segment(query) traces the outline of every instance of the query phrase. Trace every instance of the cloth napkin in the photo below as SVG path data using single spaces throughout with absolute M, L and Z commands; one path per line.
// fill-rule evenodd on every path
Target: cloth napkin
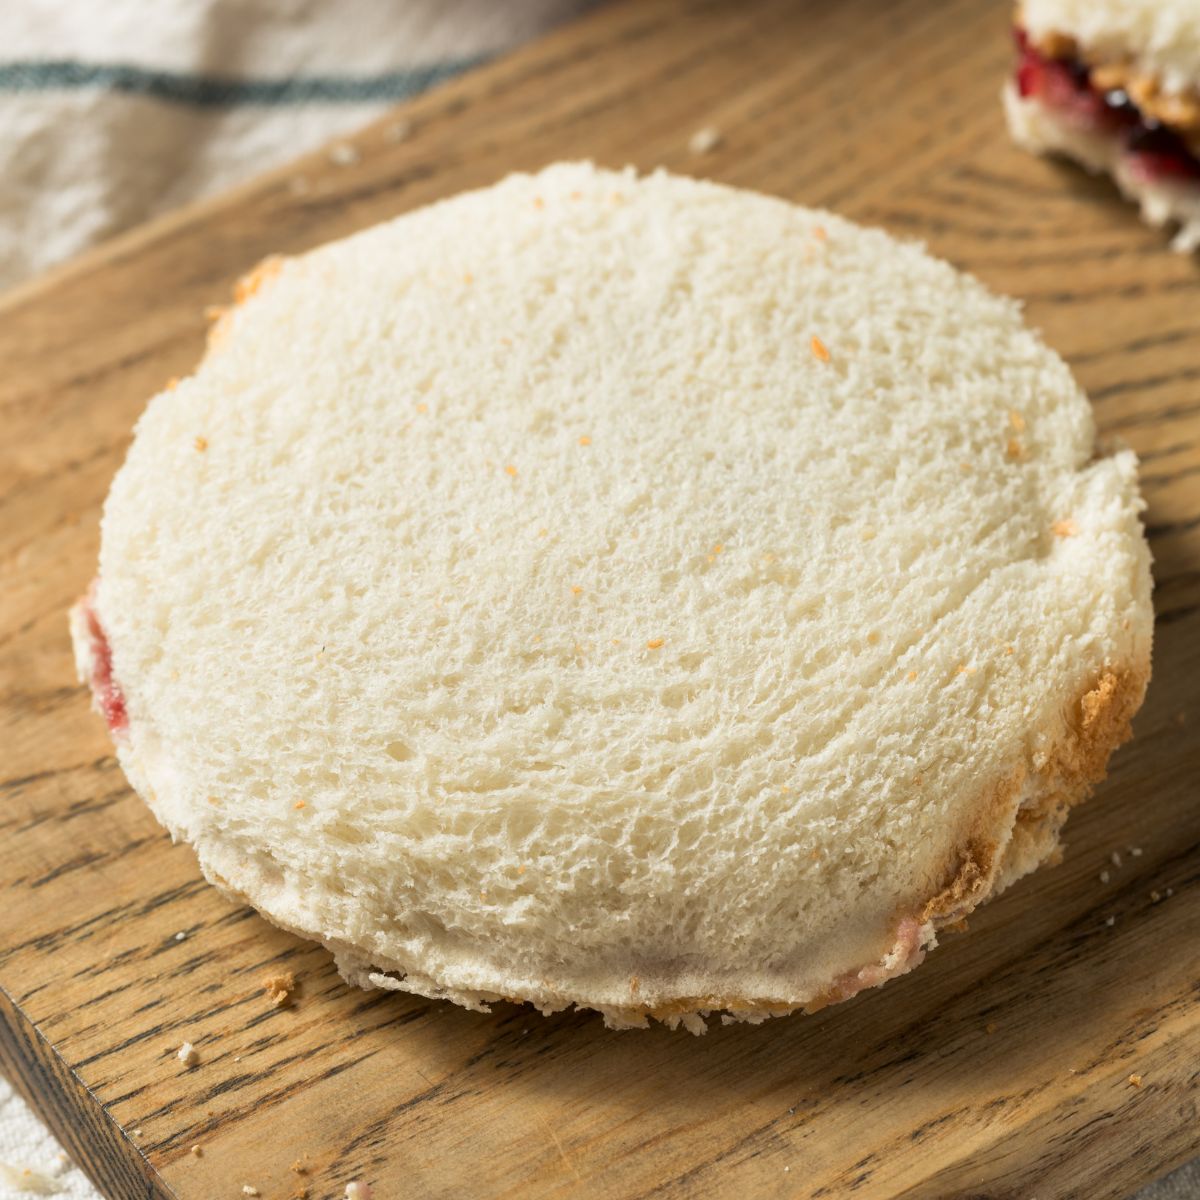
M 135 223 L 253 175 L 358 128 L 398 101 L 536 35 L 590 5 L 590 0 L 197 0 L 0 0 L 0 289 L 16 283 Z M 0 1078 L 0 1195 L 39 1196 L 50 1186 L 68 1200 L 101 1199 L 7 1082 Z M 1137 1200 L 1197 1200 L 1200 1196 L 1200 1162 L 1139 1193 Z

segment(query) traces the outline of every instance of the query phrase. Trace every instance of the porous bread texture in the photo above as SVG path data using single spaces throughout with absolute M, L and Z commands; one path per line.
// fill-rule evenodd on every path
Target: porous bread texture
M 1124 734 L 1149 674 L 1150 581 L 1132 453 L 1096 458 L 1091 410 L 1062 362 L 1023 326 L 1017 307 L 913 245 L 783 201 L 658 172 L 643 178 L 572 163 L 456 197 L 274 267 L 230 314 L 198 373 L 151 401 L 105 507 L 96 607 L 130 717 L 117 749 L 129 778 L 174 835 L 193 844 L 206 875 L 286 927 L 327 944 L 348 980 L 481 1006 L 497 998 L 597 1008 L 612 1025 L 644 1024 L 649 1015 L 699 1031 L 709 1010 L 748 1020 L 843 998 L 915 965 L 937 930 L 1052 852 L 1060 818 Z
M 1176 94 L 1200 90 L 1200 0 L 1020 0 L 1019 21 L 1036 41 L 1058 34 L 1073 38 L 1088 63 L 1126 63 L 1142 74 L 1154 76 L 1163 92 Z
M 1136 157 L 1128 154 L 1119 138 L 1084 128 L 1034 97 L 1022 97 L 1010 81 L 1003 92 L 1006 115 L 1011 135 L 1018 145 L 1035 153 L 1063 155 L 1095 174 L 1104 174 L 1112 178 L 1123 195 L 1138 204 L 1143 221 L 1155 227 L 1174 227 L 1172 248 L 1182 253 L 1191 253 L 1200 248 L 1200 183 L 1186 180 L 1177 182 L 1149 178 L 1138 167 Z

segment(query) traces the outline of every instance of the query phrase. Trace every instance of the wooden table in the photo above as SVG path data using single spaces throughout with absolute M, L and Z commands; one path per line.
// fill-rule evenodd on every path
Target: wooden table
M 251 1184 L 265 1197 L 340 1197 L 349 1179 L 371 1180 L 377 1197 L 863 1196 L 1117 1197 L 1197 1151 L 1197 1070 L 1200 1063 L 1200 807 L 1200 268 L 1143 227 L 1105 184 L 1013 150 L 1004 134 L 997 93 L 1008 66 L 1007 5 L 973 0 L 738 1 L 628 0 L 406 106 L 412 136 L 396 144 L 381 123 L 356 138 L 360 161 L 336 166 L 324 153 L 116 240 L 0 301 L 0 790 L 0 1059 L 109 1196 L 220 1200 Z M 667 1031 L 612 1034 L 591 1014 L 551 1017 L 503 1004 L 485 1017 L 443 1003 L 346 989 L 324 952 L 274 929 L 203 884 L 189 850 L 173 846 L 127 787 L 72 669 L 64 612 L 93 572 L 99 506 L 146 397 L 199 356 L 206 305 L 224 300 L 233 279 L 269 251 L 295 251 L 517 168 L 588 155 L 608 165 L 666 166 L 819 204 L 914 237 L 1027 303 L 1030 318 L 1075 366 L 1105 429 L 1141 454 L 1159 609 L 1154 679 L 1133 745 L 1117 754 L 1109 783 L 1070 823 L 1068 857 L 987 908 L 915 974 L 818 1016 L 712 1030 L 703 1040 Z M 296 971 L 301 988 L 291 1009 L 272 1008 L 260 981 L 278 967 Z M 722 135 L 712 153 L 691 154 L 689 137 L 706 125 Z M 174 1055 L 184 1038 L 199 1047 L 200 1066 L 184 1071 Z

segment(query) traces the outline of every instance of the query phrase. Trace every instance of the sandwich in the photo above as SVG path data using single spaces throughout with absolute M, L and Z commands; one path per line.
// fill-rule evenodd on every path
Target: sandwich
M 1017 68 L 1003 93 L 1009 126 L 1015 141 L 1031 151 L 1065 156 L 1092 172 L 1110 176 L 1122 193 L 1139 205 L 1144 221 L 1175 229 L 1174 248 L 1188 253 L 1200 247 L 1200 4 L 1195 0 L 1023 0 L 1016 11 Z
M 77 657 L 131 784 L 212 882 L 285 928 L 327 945 L 346 980 L 484 1008 L 497 1000 L 592 1008 L 618 1028 L 659 1020 L 700 1032 L 711 1013 L 746 1022 L 843 1000 L 914 968 L 946 927 L 1057 854 L 1060 828 L 1125 738 L 1150 676 L 1150 571 L 1133 453 L 1098 453 L 1092 411 L 1063 361 L 1023 324 L 1018 307 L 911 243 L 770 197 L 680 177 L 562 163 L 443 201 L 296 258 L 270 261 L 242 282 L 196 373 L 152 398 L 104 507 L 98 577 L 71 616 Z

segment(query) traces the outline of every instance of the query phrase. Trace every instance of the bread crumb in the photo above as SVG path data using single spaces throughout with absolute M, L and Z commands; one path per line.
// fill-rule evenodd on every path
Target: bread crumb
M 247 1184 L 243 1184 L 242 1191 L 244 1195 L 253 1197 L 261 1195 L 260 1194 L 259 1190 L 251 1185 Z
M 591 445 L 591 436 L 583 435 L 578 438 L 578 444 L 585 447 Z
M 194 440 L 194 446 L 197 452 L 205 452 L 208 448 L 208 440 L 203 436 L 197 435 Z
M 995 1033 L 997 1029 L 996 1023 L 988 1021 L 985 1026 L 985 1031 L 989 1036 Z
M 829 350 L 818 336 L 813 335 L 810 344 L 812 353 L 816 359 L 827 364 L 831 358 Z
M 1116 920 L 1115 916 L 1110 916 L 1105 919 L 1105 924 L 1107 927 L 1111 927 L 1115 926 L 1115 922 Z
M 1161 894 L 1157 890 L 1153 890 L 1150 894 L 1150 898 L 1151 902 L 1157 904 L 1162 898 Z
M 389 124 L 384 131 L 384 139 L 390 143 L 395 144 L 408 140 L 412 133 L 412 122 L 405 119 L 398 119 Z
M 655 650 L 661 648 L 664 643 L 664 639 L 659 638 L 657 639 L 649 639 L 646 644 L 648 649 Z
M 1128 1076 L 1128 1083 L 1134 1087 L 1140 1089 L 1143 1085 L 1143 1078 L 1141 1074 L 1133 1073 Z
M 176 942 L 180 942 L 186 939 L 187 935 L 186 931 L 179 931 L 174 935 L 174 939 Z
M 1009 421 L 1013 430 L 1018 433 L 1023 432 L 1026 427 L 1026 421 L 1022 414 L 1016 411 L 1009 411 Z
M 1100 882 L 1106 884 L 1110 881 L 1110 874 L 1108 870 L 1102 870 L 1099 876 Z
M 195 1144 L 190 1147 L 190 1153 L 196 1157 L 201 1157 L 203 1153 L 202 1147 L 199 1144 Z
M 1078 533 L 1078 527 L 1075 521 L 1070 518 L 1064 518 L 1053 523 L 1051 527 L 1051 532 L 1056 536 L 1062 538 L 1066 538 L 1074 536 Z
M 511 477 L 516 477 L 518 473 L 518 470 L 515 465 L 505 465 L 505 472 Z
M 199 1056 L 194 1046 L 189 1042 L 185 1041 L 179 1048 L 177 1052 L 177 1058 L 185 1067 L 190 1068 L 198 1064 L 199 1060 Z
M 139 1138 L 143 1135 L 143 1131 L 141 1128 L 137 1128 L 132 1131 L 134 1136 Z
M 361 157 L 359 150 L 351 143 L 338 143 L 331 147 L 328 153 L 329 161 L 338 166 L 349 166 L 358 163 Z
M 292 994 L 296 986 L 294 972 L 289 971 L 264 978 L 263 985 L 274 1007 L 284 1007 L 290 1003 Z
M 360 1181 L 352 1181 L 346 1185 L 345 1194 L 346 1200 L 371 1200 L 371 1189 L 367 1183 Z
M 302 800 L 297 800 L 294 805 L 294 809 L 299 810 L 303 810 L 306 806 L 306 801 Z
M 630 978 L 629 987 L 631 994 L 637 994 L 640 988 L 640 979 L 635 975 Z
M 1129 852 L 1132 857 L 1139 857 L 1143 855 L 1143 850 L 1139 847 L 1130 847 Z
M 308 1171 L 308 1167 L 302 1159 L 296 1159 L 290 1166 L 291 1171 L 298 1174 L 306 1174 Z
M 1114 867 L 1121 868 L 1123 863 L 1122 857 L 1118 851 L 1113 851 L 1110 856 L 1110 860 Z
M 712 152 L 721 142 L 721 134 L 715 127 L 707 126 L 694 132 L 688 142 L 689 151 L 695 155 L 702 155 Z

